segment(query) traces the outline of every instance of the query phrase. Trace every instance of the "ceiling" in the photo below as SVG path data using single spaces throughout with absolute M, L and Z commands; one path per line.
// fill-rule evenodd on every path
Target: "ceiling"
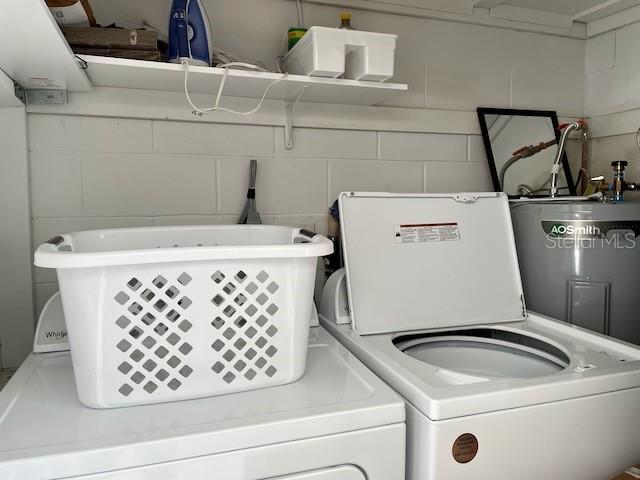
M 500 4 L 535 10 L 574 16 L 578 13 L 592 8 L 600 4 L 605 3 L 601 0 L 505 0 L 507 1 L 500 2 Z
M 640 0 L 303 0 L 308 3 L 316 3 L 336 6 L 342 8 L 360 8 L 369 10 L 433 18 L 439 18 L 466 23 L 513 28 L 518 30 L 540 32 L 582 39 L 601 34 L 617 26 L 625 25 L 640 18 Z
M 509 12 L 516 16 L 519 9 L 523 13 L 533 11 L 549 15 L 549 19 L 554 19 L 561 22 L 561 17 L 566 17 L 566 21 L 577 21 L 588 22 L 626 9 L 640 4 L 640 0 L 474 0 L 474 7 L 490 8 L 493 14 L 503 12 Z

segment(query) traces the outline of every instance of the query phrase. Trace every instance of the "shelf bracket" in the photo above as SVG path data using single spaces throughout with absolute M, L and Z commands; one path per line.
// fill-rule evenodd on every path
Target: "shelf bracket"
M 291 150 L 293 147 L 293 116 L 294 108 L 293 101 L 287 101 L 286 103 L 284 131 L 284 146 L 286 150 Z
M 312 87 L 309 85 L 305 85 L 300 92 L 293 96 L 286 99 L 285 112 L 284 135 L 284 146 L 286 150 L 291 150 L 293 147 L 293 119 L 295 108 L 297 104 L 307 90 Z
M 26 104 L 27 103 L 26 92 L 24 88 L 20 85 L 18 83 L 14 82 L 14 93 L 16 97 L 19 100 L 24 104 Z
M 26 105 L 59 105 L 68 103 L 68 95 L 66 90 L 60 89 L 25 89 L 26 99 Z

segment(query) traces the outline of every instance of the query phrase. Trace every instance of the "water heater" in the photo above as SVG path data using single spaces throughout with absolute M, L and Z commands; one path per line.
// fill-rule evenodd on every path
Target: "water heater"
M 640 203 L 557 202 L 513 202 L 511 211 L 527 308 L 536 312 L 562 319 L 570 323 L 640 345 Z

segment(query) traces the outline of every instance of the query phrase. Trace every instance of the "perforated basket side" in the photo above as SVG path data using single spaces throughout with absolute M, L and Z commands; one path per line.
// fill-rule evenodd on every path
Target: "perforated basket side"
M 102 386 L 103 398 L 98 401 L 105 406 L 132 405 L 222 394 L 284 383 L 295 380 L 304 370 L 307 337 L 315 273 L 315 258 L 307 261 L 275 259 L 257 261 L 197 262 L 139 265 L 135 270 L 121 267 L 106 269 L 102 326 L 101 357 L 96 374 Z M 79 388 L 93 388 L 86 382 L 78 381 Z
M 115 348 L 124 355 L 116 369 L 122 374 L 122 384 L 117 390 L 123 397 L 154 393 L 160 386 L 175 391 L 181 388 L 184 382 L 194 371 L 190 359 L 194 347 L 190 342 L 189 333 L 194 325 L 188 318 L 193 301 L 183 290 L 194 280 L 186 271 L 176 276 L 164 271 L 169 280 L 162 273 L 158 273 L 151 279 L 145 275 L 131 276 L 111 300 L 115 325 L 122 330 L 119 341 L 115 344 Z M 109 351 L 104 365 L 110 364 Z M 145 282 L 141 281 L 138 277 L 145 278 Z

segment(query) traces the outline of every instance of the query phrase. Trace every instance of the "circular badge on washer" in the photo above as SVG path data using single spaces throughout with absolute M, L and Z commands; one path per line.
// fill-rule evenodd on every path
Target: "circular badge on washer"
M 452 455 L 456 462 L 463 464 L 467 463 L 474 459 L 478 451 L 478 440 L 472 433 L 465 433 L 458 437 L 453 444 L 452 449 Z

